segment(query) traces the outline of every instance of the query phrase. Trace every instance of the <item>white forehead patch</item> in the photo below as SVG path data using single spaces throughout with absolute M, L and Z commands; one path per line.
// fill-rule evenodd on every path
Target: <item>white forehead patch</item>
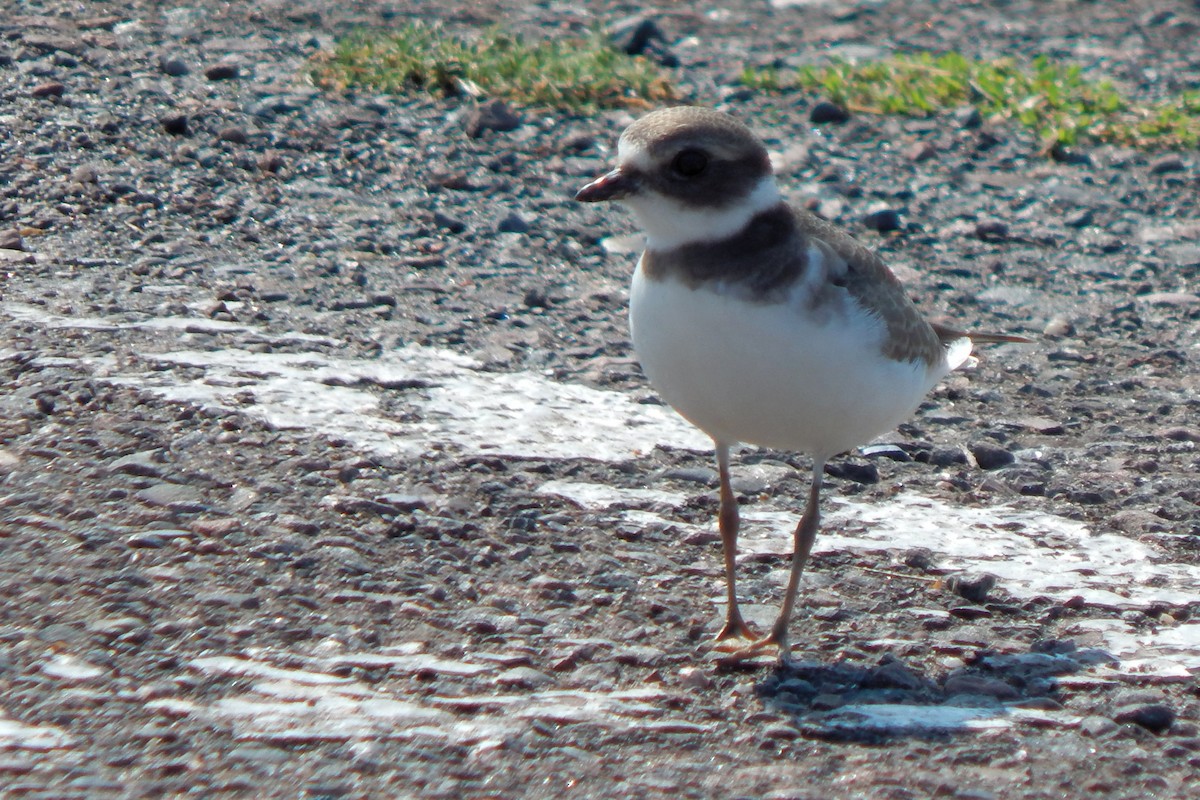
M 640 143 L 629 142 L 623 135 L 618 141 L 617 153 L 619 166 L 630 166 L 642 171 L 648 171 L 654 168 L 654 163 L 645 147 Z

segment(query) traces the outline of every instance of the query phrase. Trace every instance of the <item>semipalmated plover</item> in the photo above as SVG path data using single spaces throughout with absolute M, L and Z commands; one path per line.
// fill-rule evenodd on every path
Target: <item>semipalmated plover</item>
M 645 374 L 664 400 L 714 440 L 720 481 L 719 529 L 722 537 L 727 596 L 726 620 L 717 640 L 739 637 L 753 640 L 741 653 L 753 653 L 773 644 L 788 658 L 788 627 L 800 578 L 819 526 L 819 498 L 826 461 L 889 430 L 913 413 L 930 388 L 969 357 L 972 342 L 1030 341 L 1018 336 L 964 333 L 928 322 L 911 302 L 897 278 L 875 253 L 829 222 L 784 202 L 777 188 L 766 148 L 747 127 L 727 114 L 697 107 L 677 107 L 653 112 L 628 127 L 619 139 L 617 167 L 578 191 L 576 199 L 585 202 L 620 201 L 630 208 L 644 230 L 647 242 L 633 277 L 630 307 L 631 338 Z M 769 634 L 759 640 L 740 614 L 734 577 L 739 515 L 729 473 L 729 448 L 738 442 L 806 453 L 814 462 L 806 508 L 795 532 L 794 554 L 782 608 Z

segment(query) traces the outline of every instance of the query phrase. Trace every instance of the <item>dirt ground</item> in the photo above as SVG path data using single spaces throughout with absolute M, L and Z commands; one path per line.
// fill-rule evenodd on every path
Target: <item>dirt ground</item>
M 742 67 L 927 49 L 1076 62 L 1143 99 L 1200 87 L 1200 8 L 1187 2 L 725 2 L 718 5 L 482 2 L 13 2 L 0 19 L 0 787 L 0 797 L 603 798 L 1185 798 L 1200 795 L 1200 667 L 1197 377 L 1200 160 L 1195 152 L 1148 152 L 1088 144 L 1048 157 L 1026 130 L 959 111 L 921 120 L 856 115 L 843 125 L 810 122 L 817 95 L 748 93 L 736 81 Z M 890 262 L 924 311 L 963 327 L 1030 334 L 1036 345 L 985 348 L 975 368 L 950 376 L 900 430 L 830 464 L 822 531 L 793 627 L 797 665 L 719 666 L 709 647 L 723 612 L 714 469 L 704 440 L 660 405 L 638 369 L 624 322 L 633 222 L 619 209 L 576 205 L 571 194 L 611 162 L 615 139 L 637 112 L 584 115 L 523 108 L 516 128 L 468 136 L 476 100 L 323 93 L 303 78 L 305 61 L 352 27 L 434 17 L 462 33 L 500 22 L 534 36 L 562 36 L 639 15 L 655 20 L 686 99 L 736 113 L 769 143 L 786 195 L 849 228 Z M 777 606 L 806 482 L 804 458 L 749 448 L 736 455 L 737 486 L 747 524 L 739 588 L 759 625 Z M 881 235 L 862 220 L 880 209 L 898 215 L 901 229 Z

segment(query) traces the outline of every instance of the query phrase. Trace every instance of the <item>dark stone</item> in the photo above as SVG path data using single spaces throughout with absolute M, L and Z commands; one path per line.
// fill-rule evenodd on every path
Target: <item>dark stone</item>
M 863 222 L 867 227 L 882 233 L 892 232 L 902 228 L 902 220 L 899 212 L 893 209 L 884 209 L 870 213 L 863 218 Z
M 65 84 L 55 81 L 48 81 L 38 85 L 32 89 L 31 93 L 34 98 L 61 97 L 65 92 Z
M 967 453 L 960 448 L 936 448 L 930 452 L 929 463 L 938 467 L 947 467 L 959 465 L 966 465 L 968 461 Z
M 222 129 L 218 134 L 218 139 L 235 144 L 243 144 L 247 143 L 248 139 L 247 133 L 243 128 L 235 126 L 231 126 Z
M 520 116 L 501 100 L 495 99 L 484 103 L 471 110 L 465 117 L 465 126 L 467 134 L 472 138 L 479 138 L 487 131 L 505 132 L 514 130 L 520 126 L 522 121 Z
M 996 469 L 1007 466 L 1015 462 L 1015 456 L 1008 450 L 996 444 L 989 442 L 976 442 L 967 446 L 980 468 L 986 470 Z
M 1118 710 L 1113 718 L 1115 722 L 1122 724 L 1135 724 L 1158 734 L 1164 733 L 1169 730 L 1174 723 L 1176 716 L 1175 711 L 1168 706 L 1158 703 L 1127 705 Z
M 498 223 L 497 230 L 502 233 L 526 233 L 529 229 L 529 223 L 519 214 L 514 212 L 509 214 Z
M 178 113 L 171 113 L 160 118 L 160 123 L 164 131 L 173 136 L 186 136 L 190 134 L 189 125 L 189 119 L 186 114 Z
M 978 221 L 975 227 L 975 236 L 980 239 L 985 240 L 1002 240 L 1008 237 L 1009 231 L 1008 226 L 1003 222 L 999 220 L 986 219 Z
M 946 587 L 958 595 L 971 602 L 980 604 L 986 602 L 990 591 L 995 587 L 997 579 L 994 575 L 987 573 L 951 575 L 945 582 Z
M 240 74 L 239 68 L 236 64 L 228 62 L 220 62 L 205 69 L 205 75 L 209 80 L 214 81 L 229 80 L 238 78 Z
M 820 101 L 810 109 L 810 121 L 815 124 L 841 124 L 847 122 L 851 115 L 845 108 L 829 101 Z
M 1157 175 L 1182 172 L 1186 170 L 1186 164 L 1180 156 L 1171 154 L 1160 158 L 1153 162 L 1150 167 L 1150 173 Z
M 467 227 L 466 223 L 460 219 L 440 211 L 435 211 L 433 215 L 433 221 L 436 225 L 452 234 L 459 234 L 465 231 Z
M 175 57 L 161 56 L 159 63 L 160 69 L 166 74 L 173 77 L 181 77 L 189 74 L 190 69 L 186 63 L 182 59 Z
M 825 474 L 835 478 L 846 479 L 862 484 L 873 484 L 879 482 L 879 473 L 874 463 L 854 460 L 844 460 L 825 465 Z

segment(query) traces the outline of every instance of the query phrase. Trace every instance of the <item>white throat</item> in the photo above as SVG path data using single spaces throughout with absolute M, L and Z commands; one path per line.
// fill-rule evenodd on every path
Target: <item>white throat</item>
M 755 215 L 778 204 L 781 198 L 772 175 L 764 175 L 748 195 L 729 205 L 702 207 L 691 206 L 658 194 L 636 195 L 626 198 L 624 202 L 634 213 L 646 234 L 648 250 L 670 250 L 685 245 L 716 241 L 728 238 L 742 230 Z

